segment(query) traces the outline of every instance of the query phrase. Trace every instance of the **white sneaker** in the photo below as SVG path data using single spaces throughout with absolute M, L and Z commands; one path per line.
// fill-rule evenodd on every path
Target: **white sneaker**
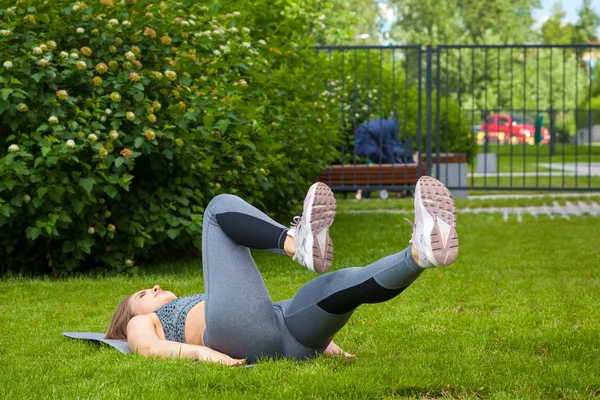
M 422 176 L 417 183 L 414 195 L 415 218 L 411 242 L 416 247 L 419 257 L 419 265 L 424 268 L 446 266 L 452 264 L 458 258 L 458 236 L 456 231 L 455 206 L 451 193 L 441 181 L 429 176 Z
M 319 182 L 311 186 L 305 198 L 303 213 L 301 217 L 294 217 L 294 223 L 292 227 L 288 232 L 288 235 L 294 237 L 296 248 L 296 252 L 292 259 L 310 270 L 315 272 L 322 273 L 326 272 L 331 267 L 333 258 L 333 244 L 328 232 L 331 225 L 335 217 L 336 201 L 332 191 L 326 184 Z

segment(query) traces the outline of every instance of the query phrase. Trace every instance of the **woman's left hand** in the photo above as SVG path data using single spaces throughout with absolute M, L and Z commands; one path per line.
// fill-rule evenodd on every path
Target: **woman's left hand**
M 356 357 L 355 355 L 346 352 L 338 346 L 332 341 L 330 343 L 323 353 L 324 355 L 333 356 L 342 356 L 347 359 L 352 359 Z

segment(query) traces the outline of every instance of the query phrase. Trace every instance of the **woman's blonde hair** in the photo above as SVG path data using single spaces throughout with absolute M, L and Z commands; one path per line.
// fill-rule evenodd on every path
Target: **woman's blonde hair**
M 133 294 L 128 296 L 123 300 L 119 304 L 116 308 L 115 312 L 106 332 L 105 339 L 123 340 L 127 340 L 127 324 L 135 315 L 132 310 L 130 303 Z

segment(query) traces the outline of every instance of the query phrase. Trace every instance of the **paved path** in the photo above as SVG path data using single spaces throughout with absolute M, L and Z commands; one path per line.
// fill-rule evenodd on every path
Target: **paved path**
M 553 176 L 575 176 L 586 177 L 590 175 L 593 176 L 600 176 L 600 163 L 594 163 L 588 164 L 587 162 L 575 163 L 567 163 L 563 164 L 559 162 L 553 164 L 545 163 L 538 163 L 539 167 L 544 169 L 537 172 L 536 171 L 534 166 L 527 165 L 527 171 L 516 172 L 493 172 L 481 173 L 475 172 L 471 173 L 470 167 L 467 172 L 468 177 L 483 177 L 487 176 L 488 179 L 499 176 L 500 177 L 523 177 L 538 176 L 542 177 Z M 521 163 L 518 167 L 522 167 Z M 547 169 L 552 171 L 545 170 Z
M 515 216 L 518 222 L 522 222 L 523 215 L 530 215 L 536 218 L 539 216 L 546 216 L 551 219 L 558 217 L 568 219 L 572 216 L 585 216 L 600 217 L 600 204 L 595 201 L 583 201 L 579 200 L 575 202 L 566 202 L 562 205 L 555 201 L 550 205 L 522 207 L 495 207 L 458 209 L 457 214 L 502 214 L 506 222 L 511 216 Z M 343 213 L 359 214 L 376 213 L 403 214 L 411 214 L 406 210 L 352 210 L 348 211 L 343 211 Z
M 536 198 L 541 198 L 545 197 L 554 198 L 565 198 L 574 197 L 583 198 L 600 197 L 600 192 L 588 192 L 586 193 L 557 193 L 535 194 L 508 194 L 486 195 L 469 195 L 469 200 L 479 200 L 502 199 L 513 199 Z

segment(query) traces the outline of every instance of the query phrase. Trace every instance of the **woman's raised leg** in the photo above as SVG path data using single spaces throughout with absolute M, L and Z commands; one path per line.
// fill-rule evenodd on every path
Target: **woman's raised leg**
M 402 292 L 421 275 L 423 268 L 449 265 L 455 261 L 458 255 L 458 239 L 455 227 L 455 212 L 451 193 L 442 183 L 431 177 L 422 177 L 417 184 L 415 192 L 415 223 L 410 247 L 399 253 L 381 259 L 365 267 L 341 269 L 314 279 L 306 283 L 292 299 L 277 303 L 282 309 L 286 326 L 296 340 L 306 346 L 313 348 L 325 348 L 334 336 L 346 323 L 354 311 L 360 304 L 382 302 L 393 298 Z
M 250 253 L 250 247 L 285 254 L 284 245 L 288 236 L 292 236 L 295 243 L 293 258 L 308 268 L 324 271 L 331 265 L 333 250 L 328 233 L 335 211 L 335 201 L 330 190 L 326 185 L 318 183 L 310 188 L 305 200 L 303 215 L 291 230 L 276 222 L 257 209 L 236 196 L 222 195 L 215 197 L 208 205 L 204 215 L 203 230 L 203 264 L 206 300 L 205 305 L 206 330 L 204 337 L 206 345 L 234 357 L 243 358 L 253 355 L 271 355 L 281 352 L 281 337 L 274 312 L 273 304 L 263 280 Z M 326 251 L 322 251 L 322 240 Z

